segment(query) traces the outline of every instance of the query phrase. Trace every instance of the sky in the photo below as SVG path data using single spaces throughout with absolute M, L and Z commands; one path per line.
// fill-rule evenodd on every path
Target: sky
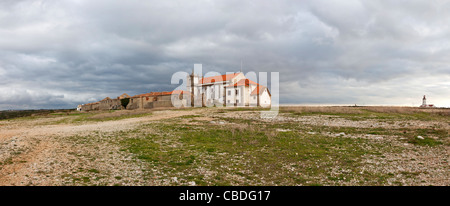
M 243 72 L 279 72 L 279 100 L 281 104 L 340 105 L 375 105 L 420 106 L 423 95 L 427 95 L 428 103 L 443 107 L 450 107 L 450 14 L 450 1 L 433 0 L 377 1 L 352 0 L 276 1 L 261 0 L 253 1 L 232 0 L 202 1 L 144 1 L 132 0 L 122 1 L 100 0 L 1 0 L 0 5 L 0 110 L 13 109 L 43 109 L 74 108 L 79 104 L 97 101 L 109 96 L 113 98 L 125 93 L 133 95 L 155 91 L 169 91 L 179 86 L 170 83 L 172 75 L 178 71 L 191 72 L 195 64 L 202 64 L 203 73 L 212 72 L 236 72 L 241 70 L 241 61 Z

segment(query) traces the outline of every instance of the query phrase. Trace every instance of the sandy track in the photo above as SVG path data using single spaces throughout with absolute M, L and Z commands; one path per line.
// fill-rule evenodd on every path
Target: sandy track
M 88 134 L 94 131 L 97 131 L 102 133 L 133 129 L 142 124 L 154 121 L 173 118 L 185 115 L 190 115 L 195 114 L 199 110 L 167 110 L 163 111 L 156 111 L 149 116 L 111 121 L 88 123 L 80 125 L 67 124 L 57 125 L 42 125 L 42 123 L 48 121 L 44 118 L 26 121 L 11 121 L 3 122 L 0 127 L 0 162 L 4 162 L 0 167 L 0 185 L 58 185 L 62 183 L 56 177 L 70 171 L 66 169 L 68 165 L 75 163 L 74 168 L 87 163 L 85 162 L 70 162 L 71 156 L 66 154 L 76 154 L 80 155 L 90 152 L 78 146 L 70 144 L 68 141 L 62 141 L 66 137 Z M 106 160 L 106 162 L 98 162 L 98 164 L 104 164 L 108 171 L 117 169 L 109 167 L 108 164 L 114 164 L 114 160 L 123 157 L 111 157 L 112 161 Z M 104 146 L 104 151 L 95 151 L 98 153 L 92 155 L 108 155 L 108 150 L 117 148 L 107 148 L 111 146 Z M 141 170 L 133 165 L 126 165 L 135 171 Z M 116 161 L 117 165 L 125 160 L 121 159 Z

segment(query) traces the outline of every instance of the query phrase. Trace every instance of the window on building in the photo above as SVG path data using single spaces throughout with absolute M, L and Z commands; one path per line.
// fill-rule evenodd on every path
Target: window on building
M 229 97 L 231 95 L 231 91 L 229 89 L 228 94 Z
M 230 103 L 230 100 L 226 101 L 229 103 Z
M 256 96 L 253 96 L 253 99 L 256 100 Z
M 236 95 L 239 95 L 239 90 L 236 90 Z
M 239 100 L 236 100 L 236 104 L 240 103 L 239 102 Z

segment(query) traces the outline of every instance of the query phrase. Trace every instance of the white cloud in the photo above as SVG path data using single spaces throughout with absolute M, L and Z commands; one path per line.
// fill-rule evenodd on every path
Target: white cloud
M 108 96 L 113 97 L 126 92 L 130 94 L 173 89 L 178 85 L 170 85 L 170 76 L 177 71 L 190 71 L 195 63 L 202 63 L 204 72 L 215 71 L 220 72 L 239 71 L 241 59 L 244 63 L 244 71 L 280 71 L 280 103 L 319 103 L 411 105 L 415 98 L 425 94 L 429 95 L 437 106 L 449 106 L 450 44 L 449 3 L 441 1 L 299 1 L 168 1 L 89 1 L 23 0 L 23 1 L 0 1 L 0 100 L 0 109 L 15 107 L 42 108 L 64 107 L 71 108 L 82 102 L 98 100 Z M 49 98 L 54 101 L 44 101 Z

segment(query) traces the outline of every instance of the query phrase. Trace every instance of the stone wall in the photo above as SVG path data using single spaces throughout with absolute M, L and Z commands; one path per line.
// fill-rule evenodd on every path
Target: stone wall
M 171 101 L 170 100 L 168 101 L 156 101 L 149 103 L 149 107 L 151 108 L 166 107 L 173 107 L 173 105 Z
M 190 95 L 176 94 L 172 95 L 167 92 L 162 92 L 162 94 L 149 94 L 137 95 L 131 98 L 129 103 L 126 108 L 127 110 L 144 109 L 149 109 L 161 107 L 175 107 L 172 103 L 173 98 L 176 103 L 177 107 L 182 107 L 179 105 L 185 105 L 190 104 L 190 100 L 191 96 Z M 91 103 L 81 106 L 81 111 L 101 110 L 124 109 L 121 104 L 120 98 L 112 99 L 107 98 L 97 103 Z
M 138 109 L 143 109 L 141 108 L 148 109 L 149 107 L 149 103 L 153 102 L 155 98 L 153 97 L 148 97 L 142 96 L 144 97 L 140 97 L 130 98 L 130 102 L 127 107 L 127 109 L 131 110 Z
M 121 101 L 118 99 L 110 99 L 108 100 L 104 100 L 99 103 L 99 110 L 108 110 L 117 109 L 121 109 Z
M 95 103 L 91 105 L 91 109 L 94 110 L 99 110 L 100 103 L 99 105 L 99 103 Z

